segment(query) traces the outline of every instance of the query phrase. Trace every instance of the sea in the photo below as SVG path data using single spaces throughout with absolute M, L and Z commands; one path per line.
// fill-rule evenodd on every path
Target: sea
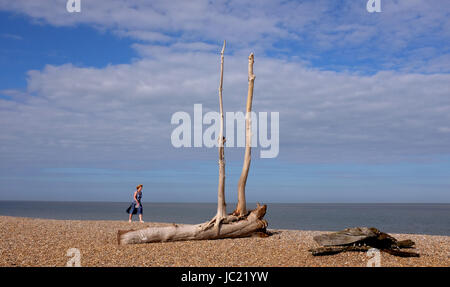
M 334 231 L 361 226 L 374 227 L 384 232 L 391 233 L 404 233 L 438 235 L 450 236 L 450 204 L 399 204 L 395 203 L 387 204 L 361 204 L 353 203 L 349 204 L 341 203 L 318 204 L 314 203 L 267 203 L 268 207 L 265 218 L 269 223 L 268 229 L 288 229 Z M 69 220 L 117 220 L 128 221 L 126 210 L 130 203 L 126 202 L 59 202 L 37 201 L 0 201 L 0 215 L 37 218 Z M 216 203 L 144 203 L 144 220 L 148 222 L 160 222 L 193 224 L 205 222 L 214 216 L 216 211 Z M 228 202 L 227 207 L 231 213 L 234 204 Z M 249 210 L 257 204 L 247 203 Z

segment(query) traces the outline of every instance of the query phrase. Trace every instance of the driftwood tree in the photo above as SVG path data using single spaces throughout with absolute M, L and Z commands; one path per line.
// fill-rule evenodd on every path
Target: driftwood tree
M 238 202 L 236 208 L 232 214 L 226 214 L 225 189 L 225 169 L 224 148 L 225 138 L 223 134 L 224 130 L 223 103 L 222 92 L 224 64 L 224 54 L 226 43 L 224 42 L 221 53 L 221 68 L 219 88 L 220 130 L 218 141 L 219 161 L 219 174 L 217 212 L 215 216 L 209 221 L 201 224 L 189 225 L 191 224 L 172 224 L 171 226 L 157 227 L 150 227 L 138 230 L 119 230 L 117 236 L 119 244 L 127 244 L 189 240 L 201 240 L 227 238 L 233 238 L 253 236 L 259 236 L 263 237 L 268 236 L 266 229 L 267 225 L 267 221 L 263 219 L 266 212 L 267 206 L 258 204 L 254 210 L 247 212 L 245 194 L 245 190 L 251 159 L 251 111 L 255 76 L 253 73 L 254 56 L 252 52 L 249 57 L 248 72 L 248 89 L 246 111 L 246 143 L 243 168 L 238 185 Z
M 253 73 L 254 56 L 252 52 L 249 57 L 248 72 L 248 91 L 246 109 L 246 144 L 243 167 L 240 178 L 238 184 L 238 202 L 235 211 L 232 213 L 240 217 L 247 215 L 246 205 L 245 190 L 251 159 L 251 141 L 252 137 L 251 122 L 251 111 L 252 105 L 254 84 L 255 76 Z
M 219 173 L 218 196 L 218 200 L 217 213 L 215 219 L 217 228 L 221 221 L 225 218 L 226 214 L 225 189 L 225 171 L 224 148 L 225 139 L 224 134 L 224 127 L 223 104 L 223 100 L 222 96 L 223 84 L 224 58 L 224 54 L 226 43 L 225 40 L 223 46 L 221 53 L 221 68 L 219 90 L 219 104 L 220 120 L 219 145 Z

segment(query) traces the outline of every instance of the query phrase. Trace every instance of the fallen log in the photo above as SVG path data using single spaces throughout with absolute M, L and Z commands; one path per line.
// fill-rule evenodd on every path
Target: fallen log
M 257 208 L 251 211 L 245 216 L 240 218 L 232 215 L 227 216 L 222 222 L 217 230 L 213 228 L 209 221 L 202 224 L 184 224 L 159 227 L 150 227 L 138 230 L 119 230 L 117 236 L 118 244 L 132 244 L 175 241 L 198 240 L 205 240 L 229 238 L 237 238 L 255 236 L 265 237 L 269 235 L 266 230 L 267 225 L 267 221 L 263 219 L 268 205 L 258 205 Z
M 375 248 L 395 256 L 406 257 L 419 257 L 420 255 L 414 252 L 410 252 L 402 250 L 404 248 L 411 248 L 416 244 L 411 240 L 404 240 L 400 241 L 388 234 L 380 231 L 377 228 L 358 227 L 354 228 L 348 228 L 334 233 L 318 235 L 313 238 L 321 247 L 308 250 L 315 256 L 330 255 L 348 251 L 367 251 L 371 248 Z

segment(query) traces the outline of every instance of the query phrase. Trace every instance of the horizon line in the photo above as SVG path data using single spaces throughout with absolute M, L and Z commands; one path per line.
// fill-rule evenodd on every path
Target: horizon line
M 264 204 L 450 204 L 450 202 L 247 202 L 247 204 L 257 204 L 255 203 Z M 127 203 L 130 201 L 110 201 L 88 200 L 70 200 L 66 201 L 58 200 L 29 200 L 7 199 L 0 199 L 0 202 L 48 202 L 71 203 Z M 166 203 L 175 204 L 217 204 L 217 202 L 194 202 L 160 201 L 149 201 L 144 203 L 168 204 Z M 230 202 L 226 204 L 228 205 L 237 204 L 237 202 Z

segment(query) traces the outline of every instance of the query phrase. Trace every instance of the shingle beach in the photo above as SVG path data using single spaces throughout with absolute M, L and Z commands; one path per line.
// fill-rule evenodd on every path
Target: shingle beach
M 315 257 L 310 254 L 309 249 L 317 246 L 312 237 L 325 232 L 321 231 L 280 230 L 268 229 L 275 234 L 266 238 L 249 238 L 156 243 L 132 245 L 117 245 L 117 230 L 124 230 L 166 225 L 168 223 L 147 223 L 111 221 L 63 220 L 37 219 L 0 216 L 0 266 L 65 266 L 70 258 L 67 253 L 70 248 L 77 248 L 80 252 L 81 266 L 313 266 L 337 266 L 366 266 L 369 258 L 365 252 L 348 252 L 336 255 Z M 415 251 L 422 255 L 418 258 L 400 258 L 381 252 L 381 266 L 450 266 L 450 236 L 443 236 L 408 234 L 391 234 L 398 239 L 412 239 L 416 244 Z

